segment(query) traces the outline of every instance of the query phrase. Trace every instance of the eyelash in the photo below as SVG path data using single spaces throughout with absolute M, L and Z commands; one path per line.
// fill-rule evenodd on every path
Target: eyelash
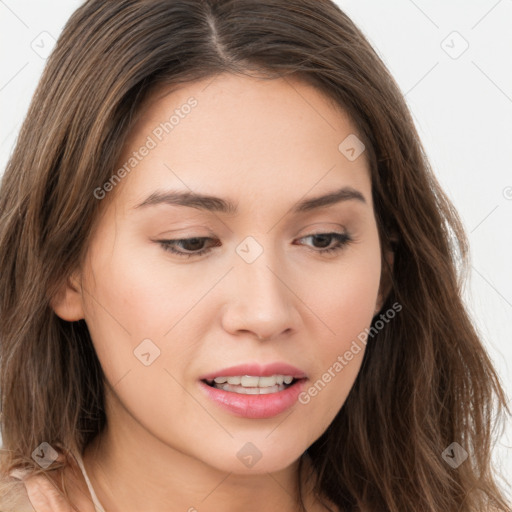
M 327 232 L 329 233 L 317 233 L 301 237 L 299 240 L 312 237 L 319 237 L 326 236 L 337 239 L 338 245 L 318 250 L 311 249 L 312 251 L 323 255 L 332 254 L 342 250 L 353 241 L 352 237 L 347 233 Z M 176 250 L 173 246 L 179 243 L 195 240 L 214 240 L 209 237 L 192 237 L 192 238 L 169 240 L 162 240 L 156 241 L 161 245 L 164 250 L 185 258 L 200 256 L 209 253 L 212 248 L 220 244 L 216 244 L 207 248 L 191 253 L 186 253 Z

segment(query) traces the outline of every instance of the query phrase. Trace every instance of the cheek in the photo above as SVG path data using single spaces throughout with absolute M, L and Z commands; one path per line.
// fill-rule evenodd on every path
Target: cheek
M 123 241 L 118 239 L 113 251 L 102 251 L 102 257 L 93 255 L 95 263 L 91 273 L 94 274 L 94 296 L 90 302 L 92 311 L 98 311 L 109 327 L 113 320 L 129 335 L 133 342 L 147 338 L 163 339 L 168 332 L 184 317 L 208 288 L 208 283 L 196 277 L 194 273 L 175 270 L 163 256 L 155 258 L 156 251 L 149 251 L 123 250 Z M 110 319 L 104 316 L 107 312 Z M 130 253 L 130 258 L 124 255 Z
M 309 275 L 306 281 L 302 284 L 306 304 L 316 313 L 324 325 L 322 340 L 326 340 L 325 347 L 341 349 L 369 325 L 374 314 L 378 296 L 381 273 L 381 265 L 380 250 L 377 235 L 375 237 L 350 249 L 340 257 L 339 262 L 333 264 L 319 265 L 317 270 Z M 332 343 L 327 342 L 332 339 Z
M 310 288 L 315 291 L 309 294 L 307 303 L 311 310 L 315 312 L 321 320 L 313 352 L 316 363 L 313 377 L 299 399 L 299 403 L 303 406 L 309 415 L 318 419 L 311 427 L 310 436 L 315 437 L 328 427 L 344 403 L 355 381 L 362 362 L 366 346 L 366 336 L 373 317 L 379 288 L 381 263 L 378 243 L 354 251 L 336 268 L 336 272 L 324 270 L 325 275 L 309 276 L 318 283 L 323 282 L 322 288 L 317 286 Z
M 181 338 L 188 339 L 181 322 L 201 293 L 188 277 L 187 282 L 176 273 L 176 279 L 170 278 L 169 271 L 154 265 L 143 254 L 123 249 L 123 241 L 119 236 L 113 251 L 104 250 L 108 245 L 103 244 L 101 251 L 90 253 L 95 266 L 89 267 L 84 286 L 88 291 L 86 295 L 86 320 L 97 355 L 107 379 L 121 405 L 150 430 L 153 418 L 159 418 L 156 424 L 170 426 L 175 419 L 173 411 L 180 410 L 180 416 L 192 417 L 194 402 L 186 399 L 178 382 L 182 382 L 182 376 L 174 368 L 176 361 L 185 360 L 190 349 L 186 344 L 173 344 L 170 351 L 171 333 L 178 332 Z M 130 258 L 123 256 L 129 252 Z
M 218 278 L 216 274 L 209 280 L 170 264 L 167 258 L 156 251 L 136 250 L 118 232 L 114 242 L 114 236 L 98 240 L 98 244 L 91 247 L 89 262 L 84 282 L 86 305 L 86 320 L 98 358 L 108 381 L 115 389 L 127 407 L 134 406 L 133 413 L 139 407 L 143 417 L 158 408 L 159 395 L 154 393 L 154 389 L 167 389 L 170 393 L 164 400 L 171 400 L 175 407 L 181 407 L 181 390 L 176 381 L 171 378 L 169 372 L 181 382 L 183 369 L 187 367 L 196 350 L 197 327 L 198 303 Z

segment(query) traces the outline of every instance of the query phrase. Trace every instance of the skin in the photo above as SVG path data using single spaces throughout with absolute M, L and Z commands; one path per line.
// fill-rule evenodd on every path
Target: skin
M 342 140 L 358 131 L 347 116 L 313 87 L 291 78 L 270 80 L 226 74 L 156 93 L 143 110 L 120 158 L 120 166 L 144 143 L 153 130 L 192 95 L 199 104 L 109 193 L 82 266 L 68 281 L 53 306 L 58 315 L 69 321 L 85 318 L 106 377 L 108 427 L 84 452 L 84 462 L 99 499 L 108 511 L 147 510 L 226 512 L 267 510 L 295 511 L 297 463 L 302 454 L 327 428 L 344 403 L 357 375 L 365 350 L 361 350 L 308 404 L 295 403 L 290 410 L 266 420 L 235 417 L 202 394 L 198 379 L 203 374 L 240 363 L 284 361 L 302 369 L 309 378 L 308 387 L 318 380 L 371 322 L 383 299 L 380 245 L 372 201 L 370 175 L 365 153 L 351 162 L 337 148 Z M 135 208 L 156 190 L 196 191 L 229 199 L 238 204 L 238 214 L 214 213 L 188 207 L 164 204 Z M 298 214 L 289 213 L 294 203 L 333 191 L 345 185 L 360 191 L 367 202 L 352 200 Z M 187 258 L 169 253 L 158 240 L 211 237 L 219 242 L 205 255 Z M 311 234 L 348 231 L 353 240 L 339 251 L 322 256 L 317 250 L 337 244 L 335 237 L 323 242 Z M 150 339 L 162 351 L 150 366 L 143 365 L 132 352 L 145 339 Z M 263 253 L 250 265 L 234 250 L 249 235 L 263 248 Z M 251 469 L 240 462 L 236 453 L 249 441 L 263 454 Z M 309 511 L 326 510 L 314 499 L 309 486 L 304 500 Z M 184 244 L 175 248 L 187 253 L 204 247 Z

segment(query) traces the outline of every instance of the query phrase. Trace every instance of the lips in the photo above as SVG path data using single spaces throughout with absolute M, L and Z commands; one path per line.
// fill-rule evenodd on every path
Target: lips
M 262 377 L 276 375 L 287 375 L 291 376 L 295 379 L 299 380 L 307 377 L 305 373 L 296 367 L 286 363 L 277 362 L 269 364 L 263 365 L 255 363 L 237 365 L 222 369 L 217 370 L 201 376 L 199 379 L 203 381 L 215 379 L 217 377 L 244 376 L 242 375 L 253 376 L 257 376 Z
M 264 394 L 241 394 L 234 392 L 230 392 L 212 387 L 202 381 L 199 382 L 199 386 L 204 395 L 218 407 L 231 415 L 249 419 L 262 419 L 271 418 L 280 415 L 294 406 L 298 401 L 299 394 L 305 389 L 307 379 L 299 379 L 281 391 Z
M 266 365 L 252 364 L 245 364 L 217 370 L 201 376 L 200 381 L 200 387 L 203 393 L 219 407 L 233 415 L 250 419 L 261 419 L 274 417 L 291 408 L 297 401 L 300 393 L 304 389 L 307 377 L 303 371 L 289 364 L 279 362 Z M 276 376 L 294 377 L 290 384 L 283 384 L 265 388 L 231 385 L 229 383 L 215 384 L 214 379 L 225 381 L 219 377 L 227 378 L 232 377 L 246 376 L 258 378 Z M 251 384 L 250 380 L 244 384 Z

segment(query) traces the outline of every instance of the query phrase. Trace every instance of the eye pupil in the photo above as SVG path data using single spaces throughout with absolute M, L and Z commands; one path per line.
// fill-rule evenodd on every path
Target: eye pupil
M 189 239 L 183 240 L 182 244 L 184 249 L 192 251 L 199 250 L 201 249 L 204 243 L 204 239 L 200 238 L 191 238 Z
M 331 241 L 332 235 L 328 234 L 318 234 L 313 236 L 317 241 L 319 238 L 321 243 L 320 246 L 316 245 L 318 247 L 323 248 L 329 246 Z

